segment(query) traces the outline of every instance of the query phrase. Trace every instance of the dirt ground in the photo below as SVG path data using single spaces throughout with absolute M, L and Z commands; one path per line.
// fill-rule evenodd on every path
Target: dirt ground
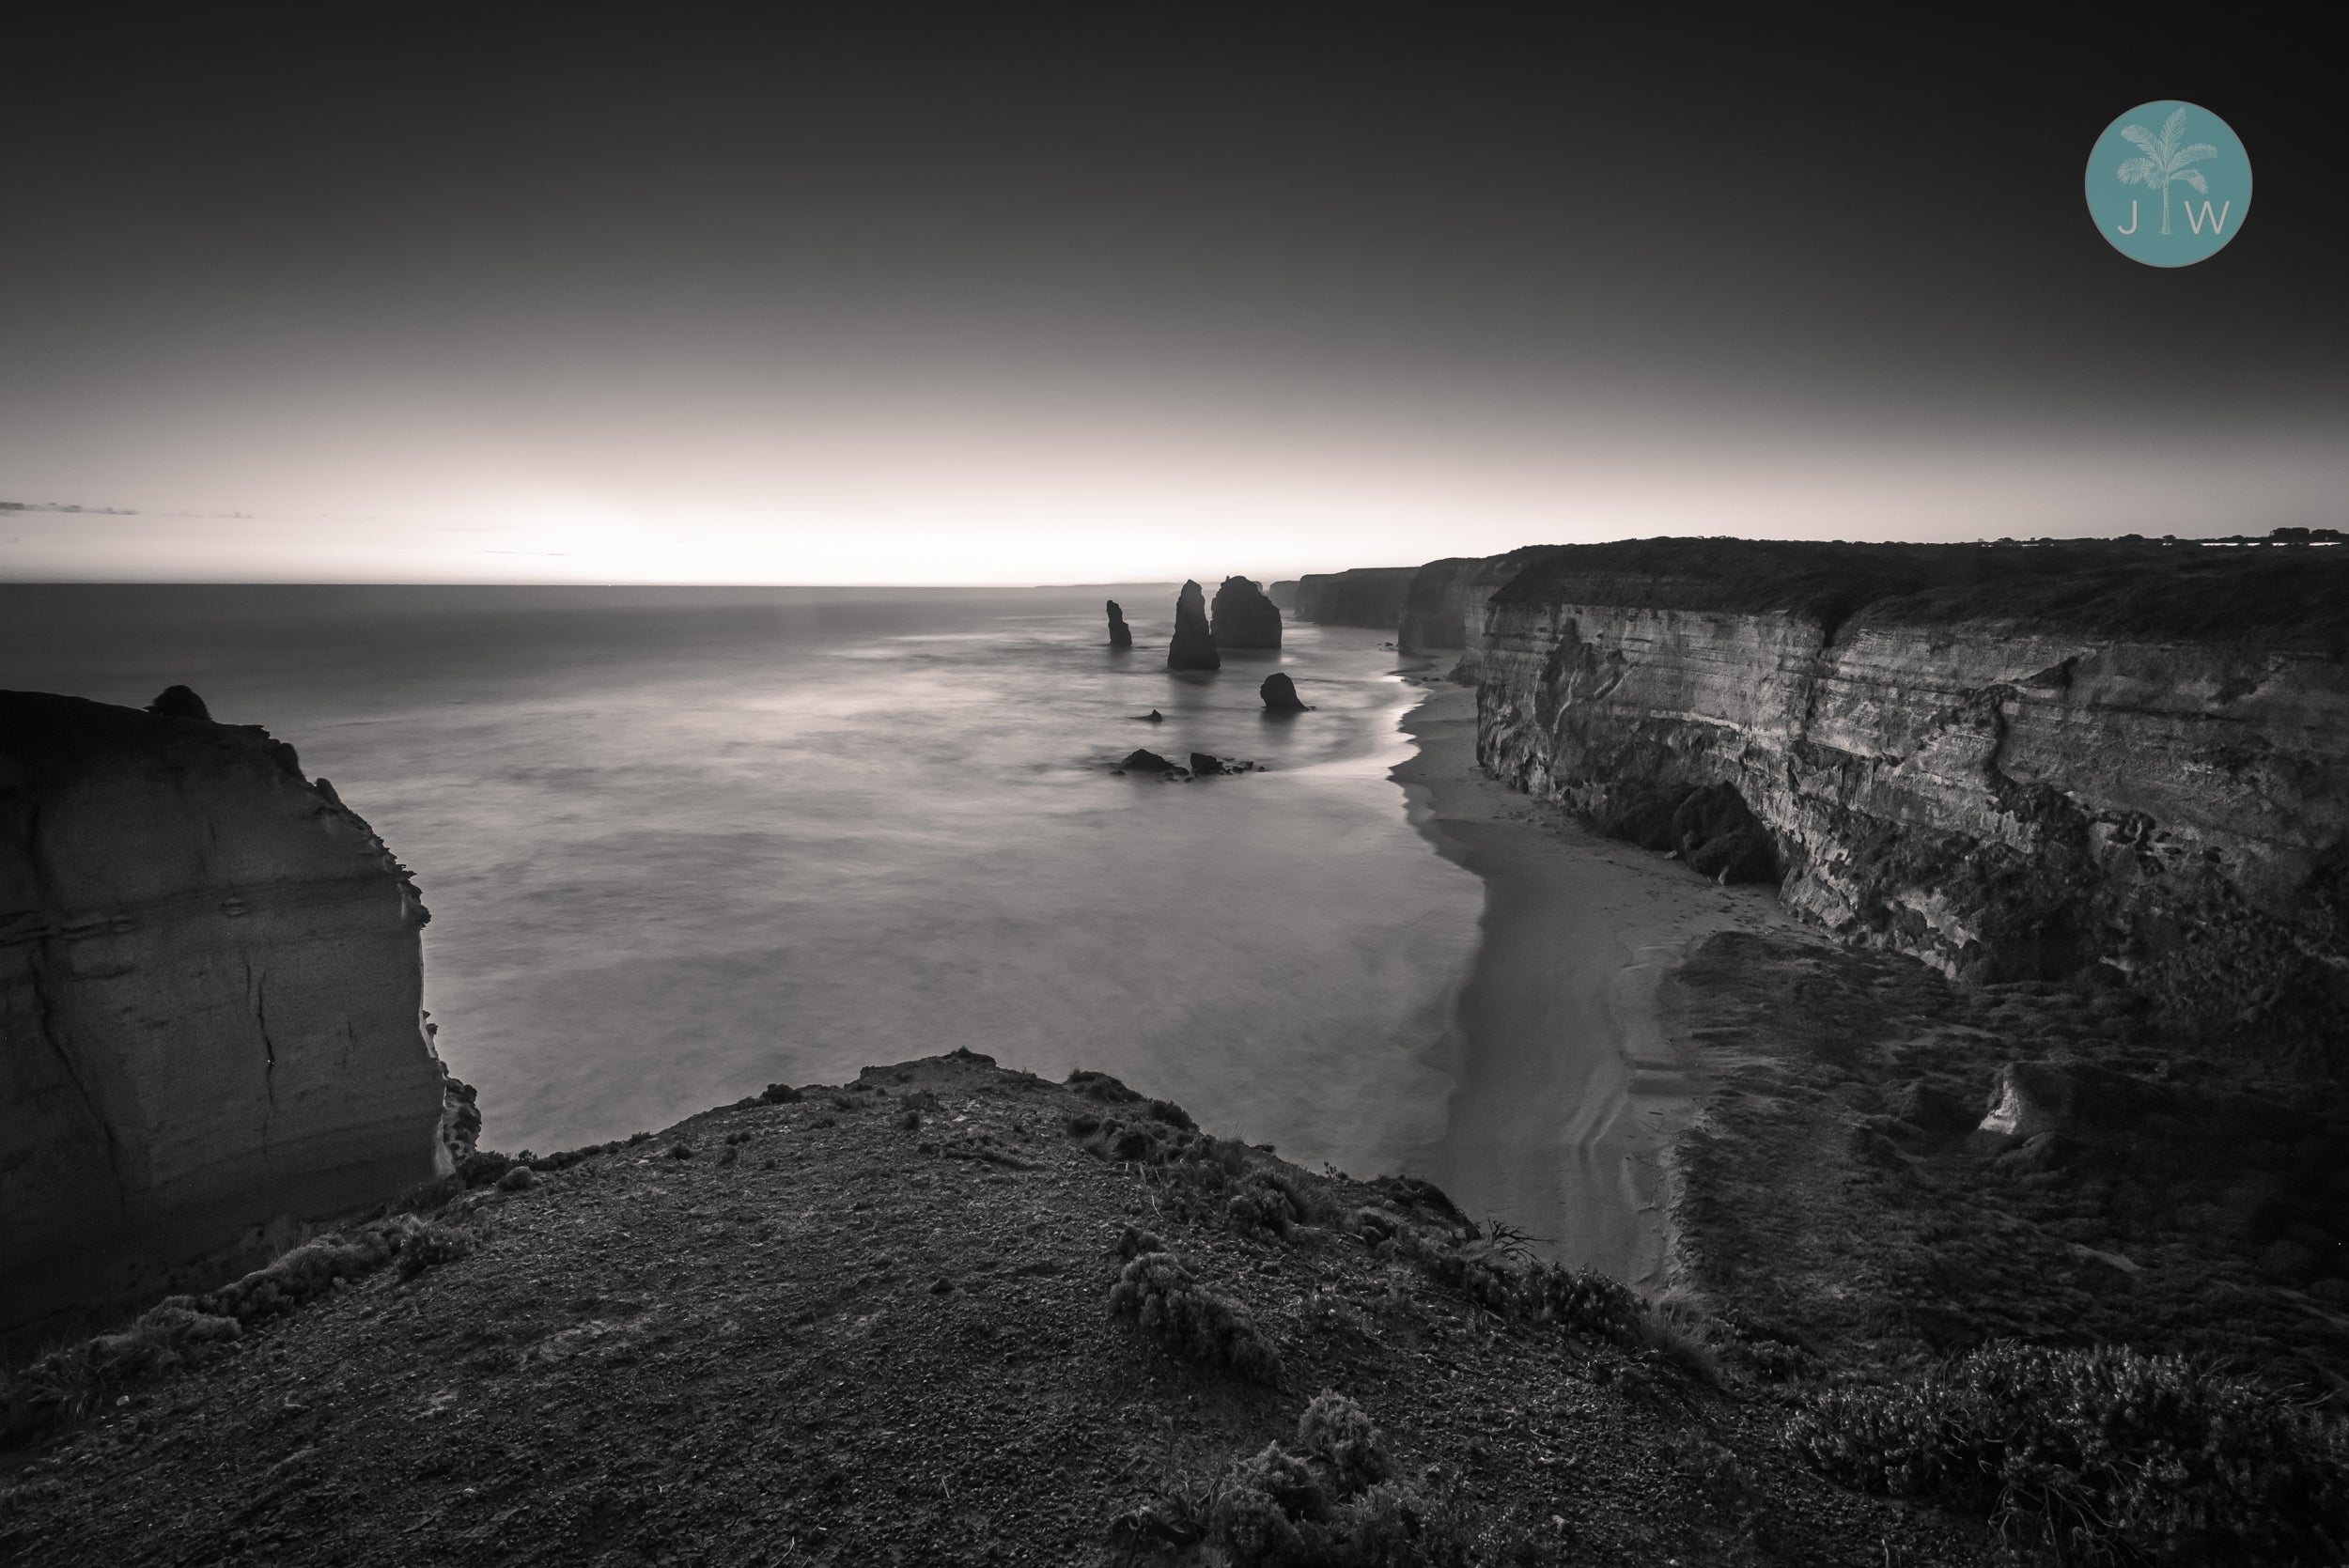
M 471 1253 L 405 1280 L 388 1267 L 260 1323 L 210 1363 L 109 1393 L 101 1411 L 8 1455 L 0 1478 L 0 1559 L 14 1563 L 1045 1563 L 1221 1560 L 1216 1543 L 1117 1527 L 1135 1509 L 1208 1491 L 1237 1460 L 1293 1433 L 1305 1402 L 1325 1389 L 1351 1395 L 1383 1431 L 1397 1474 L 1458 1521 L 1468 1560 L 1644 1564 L 1785 1562 L 1920 1565 L 1989 1560 L 1978 1528 L 1837 1490 L 1802 1468 L 1778 1440 L 1784 1413 L 1771 1388 L 1695 1377 L 1674 1361 L 1563 1326 L 1497 1314 L 1380 1236 L 1407 1229 L 1440 1251 L 1466 1239 L 1435 1198 L 1301 1172 L 1252 1150 L 1246 1167 L 1311 1189 L 1313 1213 L 1278 1234 L 1175 1192 L 1168 1170 L 1070 1133 L 1105 1100 L 958 1055 L 868 1070 L 856 1085 L 716 1110 L 510 1190 L 491 1186 L 451 1199 L 436 1218 L 474 1236 Z M 1283 1365 L 1276 1387 L 1178 1356 L 1106 1306 L 1128 1226 L 1153 1230 L 1206 1286 L 1243 1305 Z

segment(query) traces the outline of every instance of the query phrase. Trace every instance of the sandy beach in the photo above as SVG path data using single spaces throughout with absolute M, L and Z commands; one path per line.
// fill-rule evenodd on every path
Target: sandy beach
M 1787 924 L 1766 887 L 1719 888 L 1661 855 L 1592 834 L 1484 773 L 1476 765 L 1474 692 L 1430 676 L 1429 696 L 1404 722 L 1418 753 L 1392 771 L 1408 795 L 1410 821 L 1444 856 L 1481 877 L 1486 888 L 1481 947 L 1441 1051 L 1454 1084 L 1443 1141 L 1414 1163 L 1472 1215 L 1504 1221 L 1535 1238 L 1538 1251 L 1572 1265 L 1595 1267 L 1648 1291 L 1663 1286 L 1670 1251 L 1668 1144 L 1693 1113 L 1703 1084 L 1696 1056 L 1665 1029 L 1657 997 L 1661 979 L 1699 940 L 1726 928 L 1764 929 Z

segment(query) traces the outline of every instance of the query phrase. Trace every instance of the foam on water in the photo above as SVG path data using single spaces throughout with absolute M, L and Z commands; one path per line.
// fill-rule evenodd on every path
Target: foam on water
M 1163 671 L 1173 588 L 1120 589 L 1139 646 L 1107 649 L 1098 591 L 73 589 L 0 589 L 0 684 L 140 704 L 173 680 L 194 685 L 224 722 L 266 723 L 366 816 L 415 871 L 428 905 L 428 997 L 451 1069 L 478 1085 L 491 1144 L 546 1150 L 649 1127 L 776 1081 L 838 1080 L 866 1064 L 966 1047 L 1052 1078 L 1089 1065 L 1185 1104 L 1208 1126 L 1363 1173 L 1393 1169 L 1441 1136 L 1449 1081 L 1439 1045 L 1473 951 L 1482 887 L 1413 831 L 1388 769 L 1410 746 L 1394 725 L 1412 702 L 1377 632 L 1294 626 L 1280 655 L 1232 655 L 1217 675 Z M 1108 765 L 1136 746 L 1258 759 L 1271 772 L 1176 784 L 1111 775 Z M 1255 690 L 1271 668 L 1290 673 L 1314 713 L 1268 717 Z

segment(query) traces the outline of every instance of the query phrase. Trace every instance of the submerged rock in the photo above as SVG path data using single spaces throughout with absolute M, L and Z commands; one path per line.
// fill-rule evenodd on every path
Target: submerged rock
M 1178 596 L 1174 628 L 1167 661 L 1169 670 L 1218 670 L 1221 662 L 1213 634 L 1209 627 L 1204 592 L 1196 581 L 1187 581 Z
M 1133 645 L 1131 631 L 1124 618 L 1121 606 L 1114 599 L 1106 601 L 1110 646 L 1128 649 Z
M 210 722 L 211 718 L 207 706 L 198 694 L 186 685 L 175 684 L 168 687 L 148 705 L 145 711 L 162 717 L 191 719 Z
M 1254 581 L 1235 575 L 1223 581 L 1213 599 L 1212 635 L 1219 649 L 1278 649 L 1281 645 L 1282 613 Z
M 1259 770 L 1258 764 L 1249 760 L 1221 758 L 1213 754 L 1194 752 L 1190 756 L 1190 771 L 1196 776 L 1218 776 L 1237 774 Z
M 1284 673 L 1276 672 L 1266 678 L 1260 687 L 1260 695 L 1267 709 L 1274 711 L 1306 711 L 1306 706 L 1298 694 L 1291 677 Z

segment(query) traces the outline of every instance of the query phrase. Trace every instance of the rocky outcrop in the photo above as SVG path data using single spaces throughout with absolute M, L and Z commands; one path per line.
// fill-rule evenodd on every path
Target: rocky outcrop
M 1294 613 L 1298 608 L 1299 582 L 1295 580 L 1273 582 L 1267 589 L 1267 596 L 1276 607 L 1285 613 Z
M 1212 636 L 1219 650 L 1278 649 L 1281 645 L 1282 613 L 1255 582 L 1236 575 L 1223 581 L 1214 598 L 1212 608 Z
M 69 1307 L 136 1295 L 263 1223 L 318 1219 L 373 1203 L 451 1165 L 443 1137 L 471 1139 L 421 1020 L 421 928 L 428 917 L 411 879 L 364 821 L 303 776 L 293 751 L 262 731 L 44 694 L 0 692 L 0 1326 L 17 1325 Z
M 1167 669 L 1182 671 L 1212 671 L 1220 668 L 1221 661 L 1208 621 L 1204 592 L 1196 582 L 1187 581 L 1178 596 L 1174 628 L 1167 661 Z
M 1120 605 L 1114 599 L 1106 601 L 1109 639 L 1109 646 L 1120 648 L 1130 648 L 1133 644 L 1131 631 L 1124 618 Z
M 1717 842 L 1723 863 L 1751 864 L 1764 839 L 1789 907 L 1852 939 L 1908 953 L 1964 980 L 2057 979 L 2101 973 L 2148 997 L 2174 1023 L 2349 1066 L 2349 558 L 2318 549 L 2220 551 L 2148 545 L 1879 547 L 1661 540 L 1547 550 L 1494 594 L 1477 660 L 1480 757 L 1507 782 L 1569 806 L 1602 830 L 1684 853 Z
M 1299 580 L 1297 618 L 1320 624 L 1360 627 L 1395 631 L 1401 620 L 1404 598 L 1419 567 L 1358 568 L 1332 574 L 1308 574 Z
M 1284 673 L 1275 671 L 1261 683 L 1260 695 L 1268 710 L 1279 712 L 1304 711 L 1306 706 L 1299 696 L 1291 677 Z
M 1157 773 L 1180 770 L 1180 765 L 1164 756 L 1145 749 L 1136 749 L 1121 759 L 1117 766 L 1120 769 L 1151 773 Z

